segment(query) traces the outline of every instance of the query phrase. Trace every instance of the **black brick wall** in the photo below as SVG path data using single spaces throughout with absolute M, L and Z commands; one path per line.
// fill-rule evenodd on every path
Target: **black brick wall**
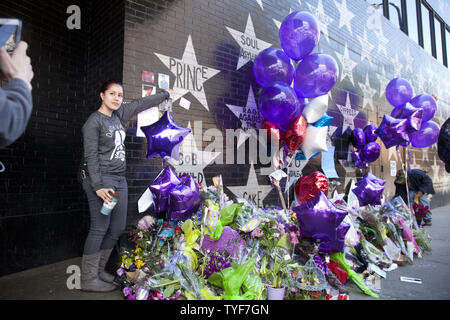
M 76 176 L 82 150 L 81 137 L 81 127 L 99 100 L 97 93 L 101 83 L 107 78 L 122 78 L 123 41 L 123 1 L 111 1 L 106 5 L 96 1 L 1 1 L 0 6 L 0 17 L 20 17 L 23 21 L 22 39 L 29 44 L 28 54 L 31 58 L 35 76 L 32 82 L 33 110 L 27 129 L 21 138 L 7 148 L 0 151 L 0 159 L 7 169 L 0 176 L 1 207 L 0 212 L 0 250 L 1 254 L 0 275 L 15 272 L 81 255 L 89 222 L 86 199 Z M 81 8 L 81 30 L 68 30 L 66 26 L 66 8 L 74 3 Z
M 212 0 L 56 1 L 7 1 L 0 2 L 0 16 L 21 17 L 24 22 L 23 38 L 30 44 L 29 54 L 32 58 L 35 75 L 33 82 L 33 114 L 26 132 L 16 143 L 0 152 L 0 160 L 6 165 L 6 172 L 0 174 L 0 201 L 4 204 L 0 210 L 0 244 L 1 256 L 0 275 L 18 271 L 80 255 L 82 250 L 89 222 L 86 200 L 75 175 L 82 151 L 80 129 L 86 119 L 99 105 L 98 88 L 103 81 L 111 78 L 123 81 L 126 101 L 141 97 L 141 71 L 146 70 L 170 75 L 170 86 L 173 87 L 175 77 L 154 53 L 181 59 L 190 34 L 198 64 L 221 71 L 203 84 L 209 111 L 189 92 L 183 96 L 192 103 L 189 111 L 180 107 L 177 100 L 174 105 L 173 117 L 178 124 L 185 126 L 199 120 L 203 122 L 203 132 L 214 127 L 225 133 L 225 129 L 237 129 L 242 125 L 226 104 L 245 106 L 251 84 L 257 100 L 259 88 L 253 79 L 251 61 L 236 71 L 240 47 L 225 27 L 244 32 L 250 13 L 257 38 L 271 43 L 279 49 L 278 30 L 273 20 L 281 21 L 293 10 L 310 10 L 314 16 L 320 2 L 331 23 L 327 26 L 328 38 L 322 35 L 317 50 L 332 55 L 343 70 L 339 57 L 347 50 L 355 65 L 352 71 L 353 83 L 341 73 L 339 82 L 331 92 L 328 114 L 334 117 L 332 125 L 337 127 L 332 141 L 337 148 L 336 167 L 343 189 L 353 178 L 362 176 L 348 160 L 348 149 L 339 148 L 343 119 L 337 104 L 345 105 L 348 95 L 352 108 L 359 111 L 355 121 L 355 127 L 363 127 L 368 123 L 380 124 L 383 115 L 392 111 L 384 95 L 384 88 L 390 79 L 400 76 L 410 80 L 417 93 L 437 94 L 439 110 L 434 120 L 441 124 L 449 115 L 450 98 L 448 93 L 449 71 L 382 16 L 380 22 L 387 41 L 386 52 L 380 50 L 378 37 L 367 23 L 370 16 L 367 3 L 362 0 L 346 1 L 348 9 L 355 15 L 350 22 L 351 34 L 345 26 L 340 26 L 339 0 L 262 0 L 263 8 L 254 0 Z M 127 175 L 129 186 L 128 224 L 133 225 L 140 216 L 137 212 L 137 200 L 163 167 L 160 158 L 145 159 L 147 140 L 136 136 L 136 118 L 127 125 Z M 449 182 L 434 145 L 426 151 L 411 148 L 412 166 L 425 168 L 435 180 L 436 195 L 433 206 L 448 204 Z M 213 163 L 204 169 L 206 184 L 211 184 L 211 177 L 223 173 L 225 186 L 245 186 L 250 169 L 248 160 L 246 164 L 227 166 Z M 382 147 L 382 156 L 370 167 L 373 174 L 388 180 L 386 191 L 393 195 L 393 178 L 389 176 L 389 160 L 397 159 L 397 168 L 401 163 L 401 151 L 390 153 Z M 70 31 L 66 29 L 66 7 L 77 3 L 82 9 L 82 29 Z M 267 169 L 255 162 L 258 185 L 268 185 Z M 320 168 L 320 157 L 309 161 L 303 170 L 304 176 Z M 364 31 L 373 47 L 368 56 L 371 62 L 361 57 L 361 51 L 369 46 L 357 37 L 363 37 Z M 366 78 L 376 92 L 373 96 L 373 109 L 366 104 L 369 93 L 363 88 Z M 278 204 L 276 192 L 272 191 L 265 199 L 264 204 Z M 407 63 L 405 47 L 414 59 Z M 201 147 L 205 148 L 209 143 L 204 142 Z M 291 187 L 290 200 L 294 196 Z M 256 185 L 249 188 L 257 191 Z

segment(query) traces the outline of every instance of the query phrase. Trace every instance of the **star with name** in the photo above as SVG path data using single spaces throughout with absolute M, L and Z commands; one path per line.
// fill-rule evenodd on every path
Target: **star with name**
M 398 160 L 397 156 L 398 150 L 397 152 L 396 148 L 392 148 L 392 147 L 386 150 L 388 150 L 388 160 L 392 160 L 391 159 L 393 155 L 396 161 Z
M 339 61 L 341 66 L 340 69 L 342 70 L 341 77 L 340 76 L 341 81 L 346 77 L 348 77 L 353 86 L 355 86 L 353 76 L 353 70 L 357 65 L 357 63 L 355 62 L 350 58 L 348 48 L 346 43 L 344 51 L 344 55 L 336 52 L 336 55 Z
M 287 192 L 294 182 L 296 182 L 297 178 L 301 177 L 302 176 L 302 172 L 305 166 L 308 164 L 309 160 L 295 160 L 295 158 L 287 168 L 287 170 L 288 178 L 286 183 L 284 192 Z
M 192 130 L 184 139 L 181 144 L 180 149 L 180 159 L 181 160 L 177 161 L 171 158 L 168 161 L 174 168 L 177 172 L 185 172 L 190 174 L 194 173 L 196 174 L 201 172 L 205 177 L 203 170 L 219 156 L 222 153 L 220 152 L 203 151 L 197 147 L 197 143 Z M 191 124 L 189 120 L 188 127 L 191 130 Z M 181 153 L 183 154 L 183 158 L 181 158 Z
M 174 102 L 189 92 L 209 111 L 209 109 L 204 88 L 204 83 L 221 71 L 198 64 L 191 37 L 191 35 L 189 35 L 182 58 L 180 59 L 156 53 L 155 54 L 170 71 L 176 76 L 173 89 L 173 100 Z M 183 72 L 184 76 L 178 74 L 178 65 L 191 67 L 192 68 L 201 68 L 202 72 L 197 77 L 197 86 L 192 86 L 192 89 L 188 84 L 188 89 L 179 85 L 184 82 L 183 77 L 190 78 Z M 198 90 L 198 86 L 200 86 L 201 90 Z M 175 67 L 174 70 L 171 68 Z M 173 65 L 174 62 L 176 66 Z
M 370 106 L 371 111 L 374 111 L 374 105 L 373 101 L 374 95 L 379 92 L 373 88 L 372 87 L 369 82 L 368 74 L 366 74 L 366 80 L 364 84 L 359 84 L 362 90 L 363 94 L 363 99 L 362 108 L 365 109 L 366 105 Z
M 427 161 L 427 162 L 429 161 L 428 154 L 428 148 L 430 147 L 425 147 L 423 148 L 422 149 L 422 161 L 425 161 L 423 162 Z
M 256 0 L 256 1 L 261 8 L 263 11 L 264 9 L 262 0 Z
M 249 14 L 244 33 L 228 27 L 226 28 L 240 47 L 240 51 L 239 58 L 236 70 L 238 70 L 249 61 L 253 61 L 256 56 L 263 50 L 272 46 L 273 45 L 269 43 L 257 38 L 255 32 L 252 20 L 250 14 Z
M 251 163 L 251 167 L 249 173 L 246 185 L 244 186 L 226 186 L 237 198 L 244 198 L 253 202 L 259 207 L 263 207 L 263 201 L 266 197 L 272 190 L 272 185 L 259 185 L 257 178 L 255 169 L 253 163 Z
M 322 0 L 319 0 L 317 6 L 314 6 L 309 3 L 306 3 L 310 12 L 316 19 L 318 23 L 319 27 L 319 29 L 324 36 L 328 39 L 329 35 L 328 34 L 328 25 L 329 25 L 335 20 L 325 13 L 323 5 Z
M 241 122 L 241 126 L 244 132 L 240 132 L 238 140 L 238 147 L 249 137 L 253 135 L 256 139 L 255 132 L 261 128 L 262 122 L 261 116 L 255 100 L 253 90 L 251 84 L 250 87 L 246 107 L 227 104 L 226 105 Z M 250 129 L 254 129 L 256 131 L 250 130 L 252 131 L 246 132 Z
M 348 30 L 351 35 L 352 34 L 351 21 L 355 16 L 348 8 L 347 5 L 346 0 L 342 0 L 342 3 L 336 2 L 335 3 L 336 6 L 340 14 L 339 21 L 339 28 L 342 28 L 344 25 Z
M 343 117 L 343 121 L 342 130 L 343 134 L 345 132 L 347 128 L 355 129 L 354 122 L 355 117 L 358 115 L 359 111 L 356 110 L 351 107 L 350 98 L 350 96 L 348 92 L 347 94 L 345 107 L 344 105 L 337 104 L 337 106 Z

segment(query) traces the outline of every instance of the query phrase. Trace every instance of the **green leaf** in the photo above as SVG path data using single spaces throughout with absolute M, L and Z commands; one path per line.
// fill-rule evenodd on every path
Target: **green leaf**
M 170 297 L 173 293 L 175 290 L 175 285 L 170 285 L 166 288 L 165 289 L 163 293 L 163 297 L 166 298 Z

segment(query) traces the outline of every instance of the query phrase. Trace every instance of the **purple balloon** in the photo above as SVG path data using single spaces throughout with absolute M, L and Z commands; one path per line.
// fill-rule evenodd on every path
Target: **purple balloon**
M 405 105 L 400 108 L 395 108 L 390 115 L 398 119 L 407 119 L 408 131 L 408 133 L 411 133 L 415 131 L 420 129 L 422 121 L 424 110 L 421 108 L 417 108 L 410 104 L 411 103 L 406 103 Z
M 253 72 L 255 79 L 261 87 L 265 88 L 279 82 L 290 85 L 292 83 L 294 74 L 294 68 L 288 56 L 281 50 L 274 48 L 267 48 L 258 54 L 254 61 L 253 68 Z
M 379 155 L 380 155 L 381 149 L 380 145 L 376 142 L 371 142 L 367 144 L 366 144 L 363 149 L 362 152 L 362 158 L 367 162 L 373 162 L 378 159 Z
M 334 86 L 338 79 L 338 66 L 334 58 L 329 55 L 321 53 L 315 53 L 317 54 L 312 54 L 306 57 L 298 64 L 294 77 L 294 88 L 298 97 L 314 98 L 328 93 Z
M 370 180 L 366 176 L 358 183 L 356 188 L 352 189 L 352 191 L 358 199 L 360 206 L 365 206 L 369 204 L 372 205 L 377 205 L 381 204 L 381 200 L 384 190 L 384 186 L 380 186 L 379 184 L 375 183 Z
M 413 147 L 418 148 L 422 148 L 430 146 L 438 141 L 440 129 L 439 126 L 436 122 L 432 121 L 428 121 L 421 125 L 421 129 L 410 134 L 410 140 Z
M 306 238 L 324 238 L 332 241 L 336 239 L 337 233 L 337 228 L 347 214 L 347 211 L 337 208 L 331 203 L 323 192 L 319 190 L 319 193 L 311 200 L 299 206 L 294 207 L 292 211 L 296 212 L 302 236 Z
M 352 132 L 352 142 L 353 146 L 359 149 L 361 149 L 366 143 L 366 137 L 364 131 L 360 128 L 355 128 Z
M 272 86 L 263 89 L 259 101 L 260 110 L 262 115 L 265 120 L 277 126 L 282 126 L 287 124 L 294 119 L 295 115 L 297 114 L 300 107 L 297 97 L 293 89 L 288 85 L 281 83 L 277 83 Z
M 386 182 L 386 180 L 381 179 L 377 177 L 370 172 L 368 172 L 364 178 L 371 181 L 372 182 L 381 186 L 384 186 Z M 360 180 L 360 181 L 356 183 L 356 186 L 363 184 L 363 180 Z
M 422 119 L 422 123 L 430 120 L 434 117 L 434 115 L 437 109 L 436 101 L 435 100 L 431 95 L 425 94 L 421 94 L 414 97 L 410 100 L 410 102 L 414 107 L 418 108 L 422 108 L 424 111 Z
M 376 132 L 385 145 L 386 149 L 388 149 L 393 146 L 397 146 L 401 144 L 409 141 L 409 137 L 407 132 L 408 128 L 406 119 L 397 119 L 385 114 L 383 118 L 382 122 L 376 131 Z
M 368 166 L 366 162 L 364 160 L 361 155 L 361 151 L 358 151 L 352 150 L 351 155 L 352 153 L 352 159 L 354 163 L 355 166 L 361 169 L 366 169 Z
M 306 11 L 295 11 L 288 15 L 281 24 L 279 32 L 279 37 L 281 46 L 286 54 L 295 61 L 302 59 L 313 51 L 319 40 L 319 29 L 318 24 L 313 15 Z
M 175 221 L 185 220 L 191 217 L 199 208 L 201 204 L 201 195 L 197 184 L 194 179 L 190 175 L 186 175 L 177 186 L 172 189 L 169 194 L 168 211 L 168 220 Z
M 210 250 L 211 253 L 216 251 L 219 253 L 226 251 L 232 256 L 235 257 L 239 254 L 240 250 L 246 246 L 246 242 L 242 239 L 237 231 L 227 226 L 225 226 L 222 233 L 220 238 L 216 241 L 212 239 L 209 235 L 205 235 L 202 245 L 202 251 Z
M 176 186 L 180 183 L 180 180 L 171 167 L 169 165 L 164 168 L 156 178 L 153 183 L 148 186 L 153 195 L 154 205 L 154 211 L 158 213 L 167 210 L 168 204 L 169 192 Z
M 344 250 L 345 241 L 345 237 L 347 233 L 350 228 L 350 224 L 344 221 L 338 226 L 337 231 L 337 235 L 336 240 L 332 241 L 329 242 L 328 245 L 332 252 L 343 252 Z
M 156 155 L 160 155 L 161 159 L 167 156 L 173 157 L 177 161 L 179 158 L 179 145 L 187 134 L 191 133 L 191 129 L 182 127 L 175 123 L 169 112 L 167 110 L 162 117 L 156 122 L 147 126 L 140 127 L 144 133 L 148 141 L 147 152 L 147 158 L 150 158 Z
M 376 133 L 377 128 L 375 125 L 371 124 L 368 124 L 363 130 L 365 134 L 366 138 L 366 142 L 374 142 L 377 140 L 378 136 Z
M 413 95 L 413 89 L 410 83 L 406 80 L 402 78 L 393 78 L 388 84 L 385 91 L 386 97 L 389 102 L 395 107 L 399 107 L 403 105 L 411 99 Z

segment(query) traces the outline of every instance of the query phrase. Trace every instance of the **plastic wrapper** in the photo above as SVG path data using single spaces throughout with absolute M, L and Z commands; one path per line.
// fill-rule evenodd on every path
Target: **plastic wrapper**
M 196 255 L 193 249 L 195 245 L 197 240 L 201 235 L 201 234 L 200 230 L 196 229 L 193 228 L 193 224 L 192 220 L 188 219 L 182 224 L 181 228 L 183 231 L 185 235 L 185 245 L 184 254 L 188 259 L 189 266 L 190 266 L 192 270 L 196 269 L 198 265 L 198 260 Z
M 385 267 L 388 267 L 392 262 L 389 258 L 385 256 L 383 252 L 377 249 L 374 245 L 367 241 L 367 240 L 364 239 L 360 241 L 364 249 L 368 254 L 368 257 L 370 261 L 371 262 L 377 265 L 383 264 L 388 266 Z
M 423 251 L 424 252 L 430 252 L 432 251 L 431 242 L 431 238 L 425 229 L 421 228 L 422 229 L 413 230 L 413 235 L 418 245 Z
M 379 297 L 379 295 L 371 291 L 364 283 L 364 281 L 355 271 L 351 270 L 345 258 L 345 255 L 341 252 L 335 252 L 330 255 L 330 259 L 339 263 L 339 266 L 347 272 L 349 278 L 367 295 L 377 298 Z
M 243 290 L 252 294 L 255 300 L 263 300 L 265 299 L 264 292 L 264 285 L 262 282 L 261 277 L 257 274 L 253 273 L 248 276 L 245 280 L 242 286 Z

